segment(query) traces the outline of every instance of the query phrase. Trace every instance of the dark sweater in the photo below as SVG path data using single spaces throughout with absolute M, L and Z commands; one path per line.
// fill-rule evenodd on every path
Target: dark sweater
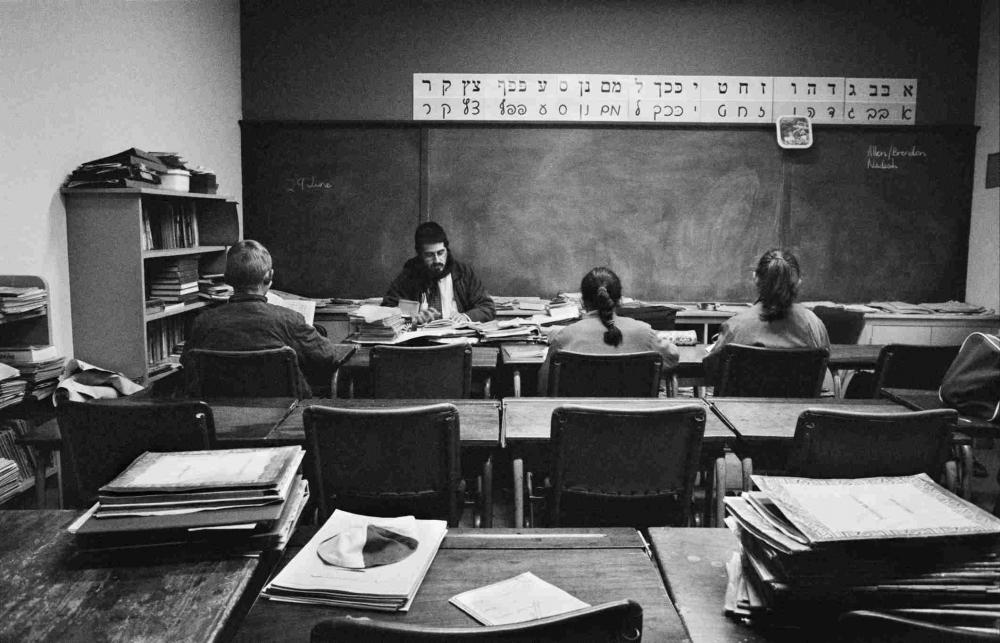
M 495 307 L 493 301 L 470 266 L 453 259 L 449 255 L 449 262 L 455 299 L 461 312 L 467 315 L 471 321 L 479 322 L 492 320 L 495 316 Z M 429 288 L 436 285 L 436 281 L 429 277 L 422 261 L 419 257 L 413 257 L 406 262 L 401 272 L 390 285 L 382 301 L 382 306 L 397 306 L 400 299 L 419 301 Z

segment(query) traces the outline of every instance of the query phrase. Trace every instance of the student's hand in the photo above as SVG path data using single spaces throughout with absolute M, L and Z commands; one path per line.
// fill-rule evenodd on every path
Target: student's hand
M 424 310 L 419 310 L 414 318 L 418 324 L 425 324 L 441 317 L 440 312 L 433 308 L 429 308 Z
M 458 323 L 470 322 L 471 320 L 467 314 L 455 312 L 451 315 L 450 319 L 455 322 Z

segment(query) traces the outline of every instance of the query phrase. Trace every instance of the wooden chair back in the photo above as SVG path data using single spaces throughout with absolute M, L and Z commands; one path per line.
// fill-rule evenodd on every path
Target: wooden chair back
M 370 365 L 372 377 L 373 398 L 422 399 L 453 399 L 470 397 L 471 389 L 472 349 L 467 343 L 424 347 L 408 347 L 381 345 L 373 346 L 370 355 Z
M 829 354 L 826 349 L 791 348 L 769 348 L 736 344 L 727 344 L 722 349 L 718 366 L 719 376 L 713 393 L 718 397 L 772 397 L 787 398 L 820 397 Z
M 188 354 L 192 369 L 185 369 L 188 394 L 198 398 L 241 397 L 294 397 L 299 399 L 308 396 L 308 385 L 299 368 L 297 356 L 293 348 L 285 346 L 276 348 L 247 351 L 232 351 L 201 349 L 191 349 Z
M 460 484 L 460 435 L 458 409 L 452 404 L 432 404 L 426 406 L 374 409 L 338 408 L 310 406 L 304 412 L 306 446 L 312 461 L 307 471 L 310 487 L 319 507 L 321 520 L 325 520 L 335 508 L 366 515 L 385 516 L 413 515 L 419 518 L 445 519 L 453 527 L 458 525 L 461 509 Z
M 548 395 L 555 397 L 657 397 L 663 365 L 662 355 L 654 351 L 633 353 L 601 354 L 578 353 L 569 351 L 556 351 L 551 358 L 548 385 Z
M 821 320 L 826 328 L 829 339 L 832 344 L 857 344 L 865 324 L 864 312 L 860 311 L 848 310 L 842 307 L 824 306 L 815 306 L 812 310 L 817 317 Z
M 940 346 L 889 344 L 881 349 L 876 366 L 873 397 L 879 397 L 879 391 L 883 388 L 895 388 L 937 390 L 945 374 L 958 353 L 960 346 L 956 345 Z

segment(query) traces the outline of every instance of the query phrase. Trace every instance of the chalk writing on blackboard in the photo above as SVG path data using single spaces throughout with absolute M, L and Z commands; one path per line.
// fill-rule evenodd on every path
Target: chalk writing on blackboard
M 332 180 L 326 180 L 318 179 L 314 176 L 306 177 L 293 177 L 284 179 L 283 186 L 284 191 L 289 192 L 301 192 L 315 190 L 327 190 L 335 188 Z
M 915 145 L 905 148 L 898 148 L 894 145 L 882 146 L 872 144 L 868 146 L 866 153 L 866 165 L 867 169 L 888 170 L 896 170 L 909 160 L 927 157 L 927 153 L 921 150 Z
M 816 123 L 853 123 L 871 125 L 913 125 L 916 113 L 917 81 L 913 79 L 818 77 L 634 75 L 602 74 L 475 74 L 418 73 L 413 75 L 413 119 L 430 121 L 609 122 L 686 123 L 771 123 L 779 115 L 806 116 Z

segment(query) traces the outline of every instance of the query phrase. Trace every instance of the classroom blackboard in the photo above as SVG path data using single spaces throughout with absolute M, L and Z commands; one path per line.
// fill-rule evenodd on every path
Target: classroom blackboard
M 581 276 L 594 265 L 609 265 L 622 277 L 626 295 L 649 300 L 744 301 L 754 298 L 749 269 L 764 250 L 780 245 L 799 253 L 803 269 L 802 299 L 939 301 L 964 298 L 974 140 L 974 127 L 816 127 L 812 149 L 787 151 L 778 147 L 772 127 L 682 127 L 402 126 L 244 124 L 245 235 L 269 245 L 276 257 L 276 287 L 315 296 L 369 296 L 381 294 L 412 249 L 412 230 L 418 219 L 434 219 L 447 229 L 454 254 L 472 264 L 491 294 L 545 296 L 578 288 Z
M 390 277 L 412 253 L 412 231 L 418 221 L 420 185 L 420 132 L 412 128 L 386 127 L 336 127 L 298 123 L 242 123 L 244 206 L 244 237 L 258 240 L 271 251 L 275 268 L 274 287 L 308 296 L 367 297 L 383 293 Z

